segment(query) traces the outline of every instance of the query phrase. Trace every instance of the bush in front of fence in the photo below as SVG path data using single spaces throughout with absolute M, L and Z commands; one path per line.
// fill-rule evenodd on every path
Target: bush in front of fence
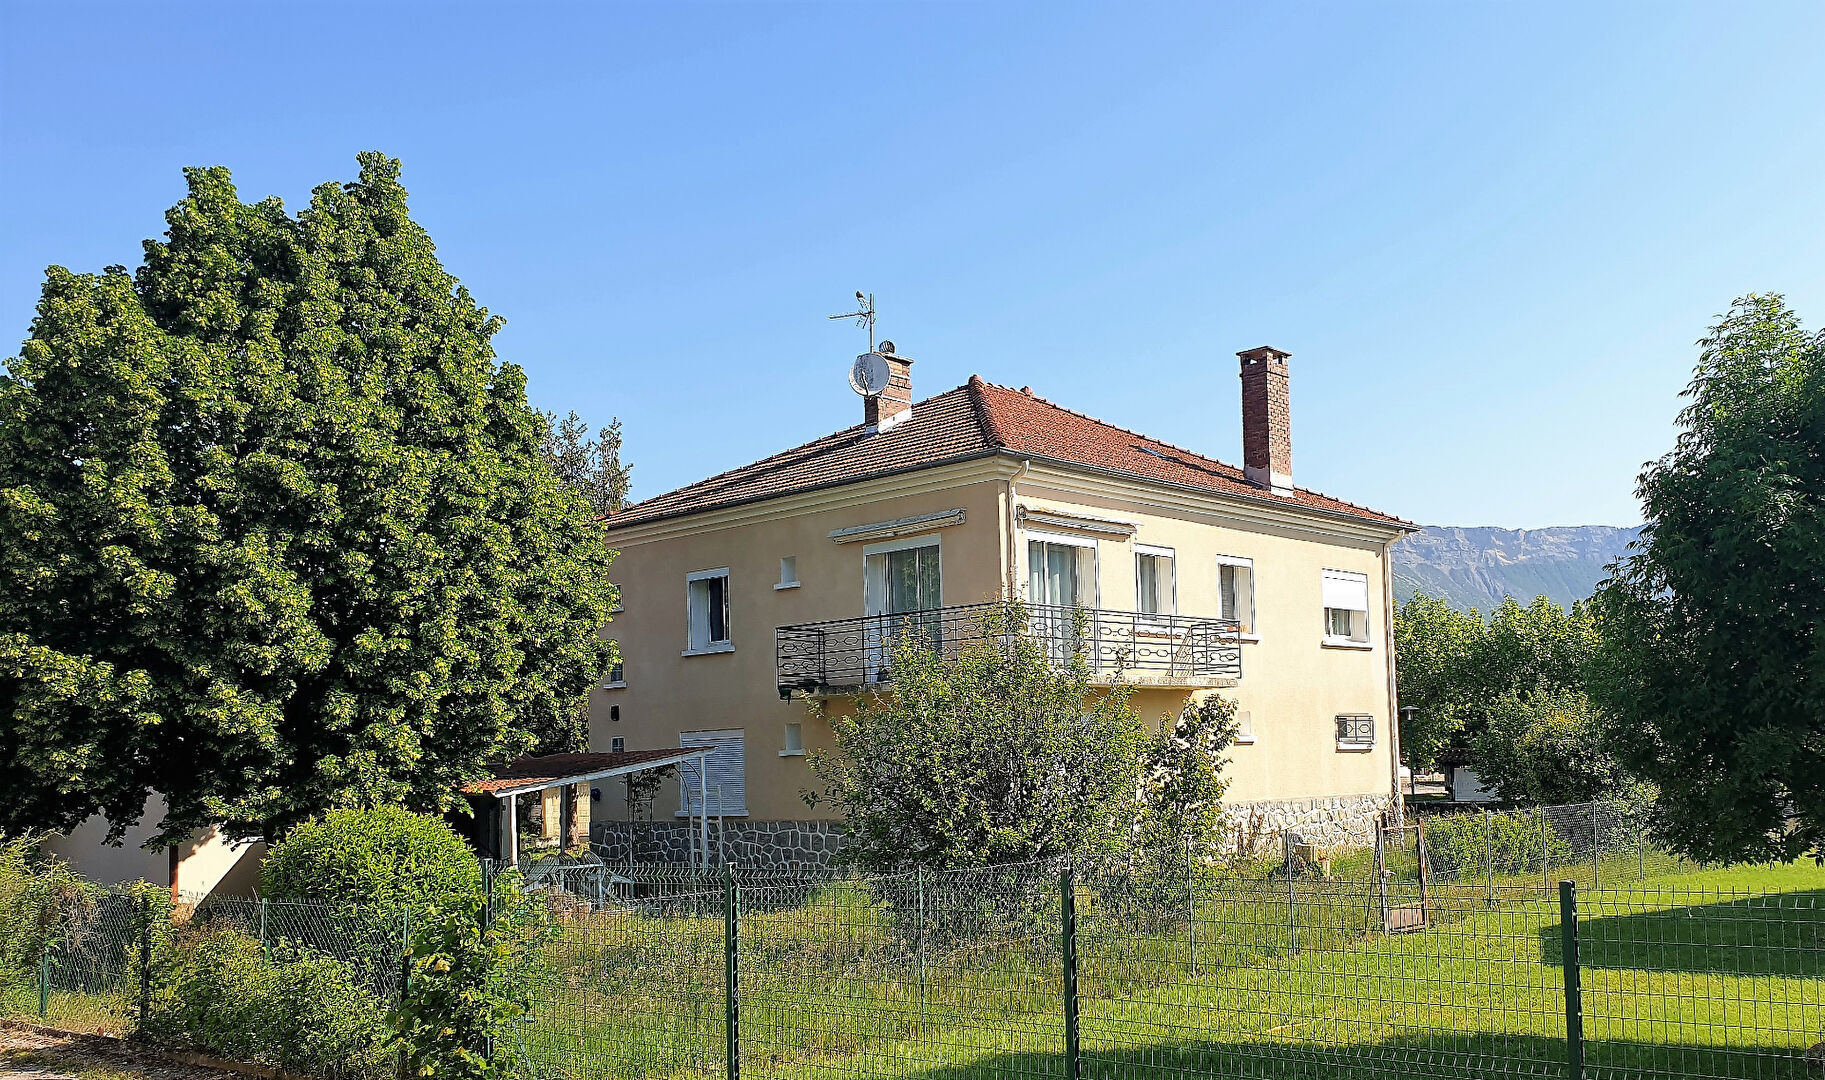
M 1551 828 L 1543 829 L 1538 815 L 1526 813 L 1446 815 L 1428 820 L 1424 830 L 1429 869 L 1448 877 L 1539 872 L 1544 855 L 1556 864 L 1572 861 L 1574 849 Z
M 377 1080 L 391 1075 L 394 1067 L 384 1003 L 367 988 L 356 967 L 312 948 L 282 939 L 263 948 L 259 940 L 221 923 L 201 923 L 180 928 L 155 962 L 150 1007 L 138 1030 L 143 1037 L 166 1045 L 193 1046 L 233 1059 L 324 1077 Z
M 39 838 L 30 834 L 11 837 L 0 836 L 0 1006 L 9 1012 L 23 1010 L 28 998 L 35 998 L 39 963 L 48 945 L 87 919 L 102 894 L 100 888 L 80 877 L 63 860 L 39 854 Z
M 428 908 L 451 896 L 472 894 L 480 887 L 480 872 L 473 850 L 441 819 L 393 807 L 334 809 L 295 827 L 271 849 L 261 867 L 261 890 L 268 899 L 331 904 L 344 911 L 368 911 L 390 918 L 403 910 Z
M 553 923 L 541 897 L 521 892 L 516 874 L 510 872 L 497 880 L 491 898 L 476 894 L 451 901 L 417 926 L 405 954 L 407 989 L 388 1019 L 405 1053 L 405 1065 L 409 1074 L 448 1080 L 479 1080 L 518 1075 L 525 1060 L 516 1025 L 529 1014 L 531 989 L 536 977 L 535 954 L 552 935 Z

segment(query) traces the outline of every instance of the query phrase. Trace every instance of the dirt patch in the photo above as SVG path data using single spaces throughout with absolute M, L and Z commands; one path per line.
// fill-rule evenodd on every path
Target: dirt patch
M 246 1080 L 242 1074 L 178 1062 L 160 1053 L 107 1037 L 48 1031 L 9 1024 L 0 1025 L 0 1080 L 23 1078 L 34 1080 Z

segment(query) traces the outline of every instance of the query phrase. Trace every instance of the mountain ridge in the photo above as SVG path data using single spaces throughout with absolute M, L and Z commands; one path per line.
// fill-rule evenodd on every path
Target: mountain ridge
M 1509 595 L 1525 605 L 1541 594 L 1564 607 L 1587 598 L 1607 575 L 1607 566 L 1622 555 L 1640 532 L 1640 526 L 1553 526 L 1535 529 L 1432 525 L 1394 544 L 1393 578 L 1396 601 L 1403 603 L 1418 592 L 1437 597 L 1462 610 L 1474 608 L 1487 613 Z

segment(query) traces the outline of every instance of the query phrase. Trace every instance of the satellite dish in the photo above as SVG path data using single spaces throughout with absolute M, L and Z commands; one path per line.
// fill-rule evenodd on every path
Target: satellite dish
M 887 362 L 880 353 L 870 352 L 857 356 L 849 376 L 850 386 L 856 393 L 865 397 L 874 397 L 882 394 L 889 385 L 890 371 Z

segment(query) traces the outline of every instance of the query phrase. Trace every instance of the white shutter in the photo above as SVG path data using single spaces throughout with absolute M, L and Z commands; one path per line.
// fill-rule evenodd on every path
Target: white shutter
M 1368 580 L 1365 574 L 1327 569 L 1323 571 L 1323 607 L 1364 612 L 1368 612 Z
M 680 747 L 686 749 L 712 747 L 713 751 L 706 759 L 704 781 L 707 787 L 709 814 L 745 815 L 747 811 L 745 803 L 745 732 L 741 730 L 680 733 Z M 680 766 L 681 812 L 687 814 L 698 813 L 699 775 L 696 761 L 687 761 Z

